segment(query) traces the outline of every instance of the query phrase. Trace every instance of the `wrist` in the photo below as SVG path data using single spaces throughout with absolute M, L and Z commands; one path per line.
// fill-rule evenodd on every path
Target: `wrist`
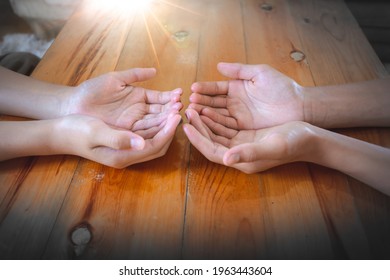
M 312 141 L 313 151 L 308 161 L 314 163 L 334 169 L 338 170 L 344 173 L 351 175 L 354 171 L 357 164 L 361 159 L 362 154 L 360 149 L 362 144 L 364 145 L 368 144 L 352 138 L 324 129 L 312 125 L 314 131 Z
M 56 125 L 59 119 L 48 119 L 50 120 L 45 120 L 29 121 L 25 124 L 29 127 L 31 143 L 32 143 L 31 148 L 31 155 L 40 155 L 38 156 L 62 154 L 62 151 L 58 149 L 58 145 L 56 144 L 58 136 L 57 137 Z M 27 148 L 29 145 L 26 145 Z
M 297 122 L 300 126 L 299 132 L 295 133 L 299 136 L 299 144 L 295 147 L 297 147 L 297 153 L 292 153 L 297 155 L 294 161 L 298 161 L 313 162 L 317 156 L 316 155 L 320 152 L 321 148 L 319 145 L 319 140 L 320 136 L 319 135 L 318 128 L 306 122 Z
M 314 88 L 312 87 L 301 87 L 301 94 L 303 102 L 303 121 L 307 123 L 315 125 L 315 117 L 314 115 L 316 111 L 315 104 L 317 100 L 314 97 Z
M 76 114 L 77 112 L 77 92 L 76 94 L 77 89 L 76 87 L 72 87 L 68 86 L 70 87 L 64 87 L 63 91 L 62 92 L 59 96 L 60 100 L 59 104 L 60 104 L 58 112 L 59 112 L 58 117 L 57 115 L 58 118 L 65 117 L 69 115 Z
M 22 121 L 0 122 L 0 130 L 2 137 L 2 141 L 0 141 L 0 160 L 4 160 L 14 158 L 28 156 L 34 156 L 58 154 L 53 139 L 55 132 L 53 128 L 54 120 L 41 120 L 37 121 Z
M 50 145 L 51 149 L 56 151 L 56 153 L 61 154 L 78 154 L 75 150 L 78 144 L 73 142 L 75 140 L 82 143 L 83 139 L 82 136 L 76 134 L 77 129 L 79 129 L 79 125 L 77 125 L 77 120 L 72 116 L 65 117 L 54 119 L 53 118 L 52 123 L 53 123 L 50 140 Z

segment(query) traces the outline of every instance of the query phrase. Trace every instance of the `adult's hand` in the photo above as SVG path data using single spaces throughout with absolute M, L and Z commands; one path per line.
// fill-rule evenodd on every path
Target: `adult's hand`
M 197 82 L 193 84 L 191 88 L 193 93 L 190 97 L 190 104 L 189 108 L 196 110 L 201 116 L 205 116 L 220 124 L 233 129 L 257 129 L 269 127 L 282 124 L 291 121 L 304 121 L 304 105 L 303 94 L 301 93 L 302 87 L 290 78 L 267 65 L 250 65 L 223 63 L 219 63 L 218 66 L 220 73 L 232 79 L 228 81 L 206 82 Z
M 155 76 L 156 72 L 154 68 L 135 68 L 125 71 L 108 73 L 86 81 L 76 87 L 66 102 L 63 115 L 76 114 L 80 114 L 92 116 L 98 118 L 111 125 L 122 128 L 130 129 L 134 132 L 140 130 L 144 130 L 161 125 L 171 113 L 176 113 L 183 107 L 180 98 L 182 92 L 181 88 L 170 91 L 156 91 L 134 86 L 133 83 L 147 80 Z
M 276 127 L 254 130 L 237 130 L 223 126 L 207 117 L 201 118 L 195 110 L 189 109 L 185 112 L 190 123 L 184 125 L 184 130 L 191 143 L 207 158 L 211 161 L 235 168 L 246 173 L 253 173 L 263 171 L 276 166 L 291 162 L 298 161 L 307 160 L 307 157 L 314 148 L 311 147 L 313 134 L 308 123 L 300 122 L 290 122 Z
M 146 161 L 163 156 L 166 152 L 175 134 L 176 129 L 181 119 L 180 115 L 173 113 L 167 117 L 166 122 L 158 126 L 158 130 L 154 131 L 152 135 L 144 134 L 149 138 L 144 138 L 137 134 L 131 131 L 114 127 L 108 125 L 98 118 L 82 115 L 71 115 L 57 120 L 54 131 L 51 146 L 55 154 L 71 154 L 76 155 L 116 168 L 123 168 L 133 164 Z

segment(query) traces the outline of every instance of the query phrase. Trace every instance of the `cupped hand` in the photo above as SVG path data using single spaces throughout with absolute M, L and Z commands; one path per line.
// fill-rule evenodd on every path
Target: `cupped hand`
M 64 115 L 75 114 L 87 115 L 98 118 L 111 125 L 126 129 L 130 129 L 134 132 L 138 130 L 146 130 L 161 125 L 171 113 L 176 113 L 181 110 L 182 106 L 180 99 L 182 92 L 181 88 L 170 91 L 158 91 L 146 89 L 132 85 L 133 83 L 147 80 L 155 76 L 156 72 L 155 68 L 135 68 L 130 70 L 108 73 L 86 81 L 75 88 L 66 104 L 66 109 Z
M 311 144 L 313 133 L 309 124 L 302 122 L 290 122 L 276 127 L 254 130 L 238 130 L 226 127 L 204 116 L 200 117 L 198 113 L 193 109 L 189 109 L 185 112 L 190 123 L 183 126 L 185 132 L 191 143 L 208 159 L 213 162 L 235 168 L 246 173 L 254 173 L 263 171 L 273 167 L 291 162 L 306 160 L 307 156 L 314 149 Z
M 302 87 L 293 80 L 268 65 L 249 65 L 225 63 L 218 63 L 218 69 L 221 74 L 232 79 L 228 81 L 208 82 L 197 82 L 193 84 L 191 88 L 193 93 L 190 97 L 190 108 L 224 126 L 234 129 L 257 129 L 275 126 L 291 121 L 304 121 L 304 115 Z
M 122 168 L 137 163 L 146 161 L 163 156 L 166 152 L 175 134 L 176 129 L 182 117 L 179 114 L 172 113 L 167 117 L 165 122 L 153 130 L 152 134 L 147 130 L 143 132 L 145 138 L 131 131 L 107 125 L 107 124 L 100 119 L 84 115 L 70 115 L 59 119 L 54 132 L 54 145 L 57 153 L 77 155 L 115 168 Z

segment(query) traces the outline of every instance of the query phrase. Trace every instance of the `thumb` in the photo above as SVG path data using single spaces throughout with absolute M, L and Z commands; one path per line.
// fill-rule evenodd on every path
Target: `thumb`
M 236 146 L 228 150 L 223 157 L 223 161 L 225 165 L 230 166 L 239 163 L 249 163 L 261 160 L 269 160 L 275 158 L 275 151 L 266 145 L 264 145 L 257 143 L 247 143 L 249 144 L 244 144 Z
M 120 79 L 126 83 L 128 85 L 129 85 L 135 82 L 142 82 L 154 77 L 156 74 L 156 69 L 154 68 L 134 68 L 128 70 L 117 72 L 116 73 Z
M 99 135 L 99 141 L 100 145 L 108 147 L 117 150 L 131 149 L 138 150 L 142 150 L 145 145 L 145 140 L 140 136 L 130 131 L 124 130 L 120 130 L 113 128 L 107 126 L 105 129 L 101 129 Z
M 221 62 L 223 63 L 219 63 L 217 67 L 220 73 L 227 77 L 234 79 L 249 80 L 251 80 L 259 73 L 257 65 L 246 65 L 238 63 L 225 63 Z

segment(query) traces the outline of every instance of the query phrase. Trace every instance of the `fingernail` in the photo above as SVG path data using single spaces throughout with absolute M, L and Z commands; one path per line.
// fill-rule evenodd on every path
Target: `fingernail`
M 131 147 L 138 150 L 142 149 L 144 144 L 144 141 L 138 138 L 131 138 L 130 143 L 131 143 Z
M 188 121 L 190 121 L 190 115 L 187 110 L 186 112 L 185 110 L 185 114 Z
M 240 157 L 239 154 L 233 154 L 229 156 L 228 160 L 228 164 L 231 165 L 232 165 L 239 162 L 240 161 Z
M 172 91 L 174 92 L 172 93 L 176 94 L 180 94 L 181 96 L 182 92 L 182 89 L 180 88 L 178 88 Z
M 171 102 L 176 102 L 180 101 L 180 95 L 176 95 L 172 96 L 171 100 L 173 101 Z
M 178 110 L 180 110 L 182 108 L 182 104 L 180 103 L 176 103 L 173 105 L 173 109 Z

